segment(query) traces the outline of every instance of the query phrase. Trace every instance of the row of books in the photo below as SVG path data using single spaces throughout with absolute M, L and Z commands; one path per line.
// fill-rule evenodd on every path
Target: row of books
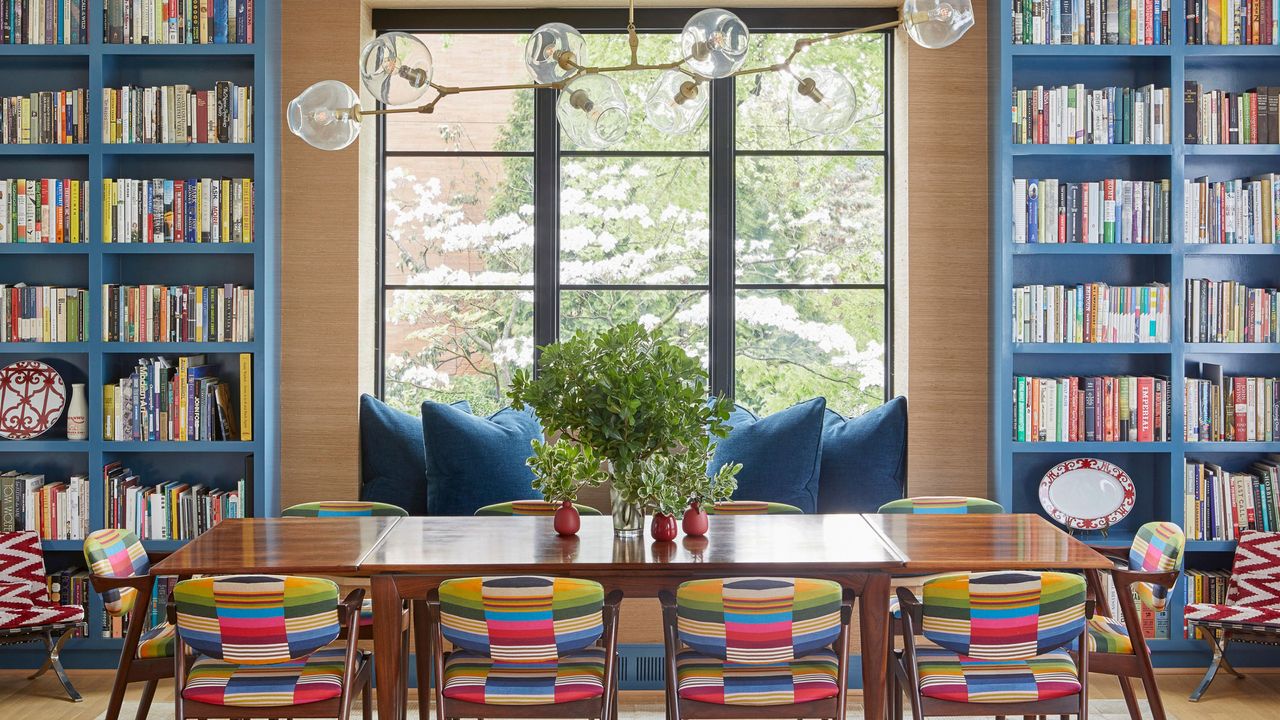
M 46 584 L 50 600 L 55 604 L 79 606 L 84 608 L 88 607 L 89 599 L 96 594 L 91 585 L 88 571 L 82 568 L 74 567 L 69 567 L 58 570 L 46 571 Z M 84 631 L 78 629 L 72 632 L 71 637 L 85 637 Z
M 1260 87 L 1241 92 L 1231 92 L 1220 90 L 1204 90 L 1198 81 L 1186 81 L 1184 94 L 1185 142 L 1189 144 L 1269 144 L 1280 143 L 1280 87 Z
M 1170 638 L 1170 624 L 1168 607 L 1160 611 L 1155 611 L 1143 604 L 1140 600 L 1135 589 L 1131 587 L 1129 595 L 1125 600 L 1137 609 L 1142 636 L 1149 640 L 1162 640 Z M 1103 580 L 1107 595 L 1105 599 L 1108 609 L 1108 616 L 1120 623 L 1124 623 L 1121 604 L 1121 599 L 1114 582 L 1108 578 Z
M 1013 0 L 1012 37 L 1014 44 L 1068 45 L 1163 45 L 1169 43 L 1171 0 L 1076 0 Z
M 1280 395 L 1276 391 L 1277 379 L 1264 377 L 1240 377 L 1224 376 L 1220 365 L 1209 363 L 1199 363 L 1199 378 L 1185 378 L 1184 403 L 1186 410 L 1185 439 L 1189 441 L 1212 442 L 1280 441 Z
M 1014 243 L 1082 243 L 1099 244 L 1170 243 L 1169 225 L 1170 185 L 1169 180 L 1139 181 L 1108 179 L 1099 181 L 1071 182 L 1054 179 L 1019 179 L 1013 181 Z
M 1092 90 L 1079 84 L 1046 88 L 1042 86 L 1026 89 L 1014 89 L 1013 106 L 1013 143 L 1018 144 L 1166 144 L 1170 142 L 1170 90 L 1149 85 L 1139 88 L 1108 87 Z
M 85 243 L 88 238 L 88 180 L 54 178 L 20 179 L 0 179 L 0 243 Z
M 103 143 L 249 143 L 253 141 L 253 87 L 239 86 L 229 81 L 216 81 L 212 90 L 195 90 L 184 84 L 167 86 L 107 88 L 103 89 Z
M 1244 531 L 1253 530 L 1272 532 L 1280 527 L 1280 509 L 1276 505 L 1280 491 L 1280 456 L 1270 456 L 1251 464 L 1247 470 L 1236 472 L 1230 471 L 1212 463 L 1189 460 L 1185 463 L 1184 508 L 1187 539 L 1227 541 L 1238 539 Z
M 1277 21 L 1280 17 L 1276 0 L 1186 0 L 1186 42 L 1192 45 L 1275 45 L 1280 35 L 1277 31 Z
M 1273 244 L 1280 233 L 1280 174 L 1270 173 L 1250 178 L 1211 182 L 1206 176 L 1184 181 L 1184 242 L 1198 244 Z
M 103 179 L 103 209 L 104 243 L 252 243 L 254 236 L 254 183 L 249 178 L 196 178 L 173 180 L 160 178 L 147 180 Z
M 1169 342 L 1169 286 L 1162 284 L 1139 286 L 1111 286 L 1104 283 L 1088 283 L 1071 286 L 1055 285 L 1032 285 L 1013 288 L 1013 343 L 1128 343 Z
M 109 43 L 138 44 L 217 44 L 253 42 L 254 0 L 121 0 L 104 0 L 103 24 L 104 40 Z
M 164 623 L 168 599 L 179 578 L 175 576 L 156 576 L 152 588 L 146 616 L 143 620 L 145 629 Z M 110 639 L 122 639 L 125 635 L 133 612 L 137 612 L 136 608 L 128 614 L 113 616 L 103 612 L 100 637 Z M 133 607 L 140 608 L 141 604 L 140 599 Z
M 1239 282 L 1193 278 L 1186 280 L 1186 293 L 1185 338 L 1188 343 L 1280 343 L 1277 314 L 1280 291 L 1274 288 L 1250 288 Z
M 1169 440 L 1171 409 L 1169 382 L 1167 378 L 1146 376 L 1113 376 L 1045 378 L 1018 376 L 1014 380 L 1014 440 L 1018 442 L 1160 442 Z
M 110 342 L 248 342 L 254 339 L 254 290 L 241 285 L 229 284 L 218 286 L 178 285 L 125 285 L 109 284 L 103 286 L 103 339 Z
M 1225 604 L 1229 585 L 1230 574 L 1229 570 L 1197 570 L 1188 568 L 1184 570 L 1183 590 L 1184 594 L 1184 605 L 1203 603 L 1220 604 Z M 1196 628 L 1194 631 L 1184 623 L 1184 638 L 1193 639 L 1200 639 L 1204 637 L 1202 629 Z
M 209 364 L 203 355 L 178 357 L 175 362 L 165 358 L 140 358 L 129 376 L 103 387 L 104 440 L 185 441 L 252 440 L 252 376 L 251 355 L 245 352 L 239 356 L 240 380 L 218 378 L 218 366 Z M 238 403 L 233 405 L 233 395 L 238 395 Z
M 88 42 L 88 0 L 4 0 L 0 5 L 0 44 L 83 44 Z
M 142 539 L 169 540 L 182 540 L 194 538 L 225 518 L 244 518 L 248 498 L 245 478 L 239 478 L 231 490 L 178 481 L 168 481 L 153 485 L 144 484 L 141 478 L 117 460 L 103 467 L 104 492 L 107 526 L 130 529 Z
M 83 342 L 88 340 L 89 299 L 87 290 L 54 286 L 30 286 L 20 283 L 16 285 L 0 285 L 0 342 Z
M 36 531 L 42 539 L 82 539 L 88 534 L 89 524 L 90 495 L 87 476 L 73 475 L 66 481 L 47 482 L 44 475 L 9 470 L 0 473 L 0 531 Z
M 71 90 L 43 91 L 0 99 L 0 144 L 70 144 L 87 142 L 88 128 L 87 92 L 84 88 Z

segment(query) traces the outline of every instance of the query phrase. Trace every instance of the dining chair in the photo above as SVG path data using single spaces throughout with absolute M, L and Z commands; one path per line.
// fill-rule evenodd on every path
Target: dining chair
M 803 514 L 802 510 L 795 506 L 783 503 L 745 500 L 732 500 L 715 503 L 706 513 L 710 515 L 764 515 L 787 514 Z
M 908 589 L 900 587 L 904 647 L 891 664 L 891 717 L 901 717 L 903 690 L 908 696 L 913 719 L 943 716 L 1076 715 L 1087 718 L 1087 679 L 1089 653 L 1071 654 L 1067 648 L 1074 642 L 1085 643 L 1092 604 L 1083 575 L 1055 572 L 985 572 L 953 574 L 931 579 L 923 585 L 921 601 Z M 916 632 L 939 647 L 917 647 Z
M 296 504 L 281 510 L 281 517 L 368 517 L 372 516 L 395 517 L 407 517 L 409 512 L 393 504 L 377 502 L 341 500 L 343 501 L 321 501 Z
M 488 505 L 480 508 L 474 512 L 474 516 L 553 516 L 562 504 L 541 500 L 533 499 L 531 500 L 518 500 Z M 585 505 L 574 503 L 574 508 L 576 508 L 580 516 L 598 516 L 602 513 L 596 508 Z
M 820 579 L 746 577 L 696 580 L 681 583 L 674 594 L 665 590 L 658 595 L 663 608 L 667 717 L 676 720 L 683 718 L 844 718 L 846 714 L 848 644 L 853 597 L 834 582 Z
M 600 583 L 581 579 L 535 576 L 471 577 L 444 581 L 427 595 L 427 642 L 431 648 L 434 677 L 443 679 L 435 696 L 437 720 L 460 718 L 617 718 L 618 673 L 617 644 L 618 609 L 623 592 L 616 590 L 606 595 Z M 417 668 L 420 697 L 425 701 L 428 673 L 424 663 Z M 450 652 L 444 650 L 445 640 L 454 646 Z
M 1142 716 L 1129 679 L 1136 676 L 1142 683 L 1154 720 L 1164 720 L 1166 716 L 1154 675 L 1149 650 L 1142 634 L 1142 623 L 1138 606 L 1129 600 L 1136 594 L 1140 604 L 1155 613 L 1166 609 L 1169 594 L 1179 578 L 1186 542 L 1185 535 L 1179 526 L 1170 522 L 1151 522 L 1140 526 L 1130 547 L 1090 545 L 1097 552 L 1125 563 L 1125 567 L 1108 571 L 1120 604 L 1121 616 L 1118 620 L 1110 616 L 1110 608 L 1103 602 L 1088 623 L 1089 671 L 1117 676 L 1131 720 L 1141 720 Z M 1100 571 L 1090 569 L 1086 574 L 1095 598 L 1107 597 Z
M 982 498 L 961 496 L 918 496 L 890 501 L 881 506 L 877 512 L 884 514 L 1002 514 L 1006 511 L 999 503 Z
M 356 692 L 361 694 L 363 718 L 372 718 L 370 654 L 359 649 L 356 633 L 347 631 L 345 641 L 336 643 L 342 628 L 350 629 L 357 621 L 363 589 L 354 589 L 339 603 L 338 586 L 328 579 L 292 576 L 244 575 L 187 579 L 175 584 L 167 609 L 168 620 L 175 625 L 175 720 L 194 718 L 334 718 L 348 720 Z
M 49 593 L 41 540 L 35 531 L 0 531 L 0 645 L 43 642 L 45 659 L 39 669 L 27 678 L 33 680 L 52 669 L 71 701 L 80 702 L 82 698 L 71 682 L 61 662 L 60 653 L 67 640 L 78 631 L 83 632 L 87 629 L 84 608 L 78 605 L 54 603 Z
M 112 618 L 127 618 L 124 640 L 104 720 L 117 720 L 128 685 L 137 682 L 146 682 L 136 713 L 137 720 L 143 720 L 148 714 L 159 680 L 173 677 L 174 668 L 173 653 L 175 637 L 174 626 L 163 619 L 148 628 L 155 578 L 149 573 L 150 559 L 137 535 L 129 529 L 104 529 L 90 533 L 82 545 L 92 587 L 100 594 L 105 614 Z

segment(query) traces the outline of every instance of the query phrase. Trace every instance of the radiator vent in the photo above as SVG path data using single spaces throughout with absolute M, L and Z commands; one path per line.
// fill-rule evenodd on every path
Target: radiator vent
M 665 665 L 663 646 L 652 644 L 627 644 L 619 646 L 620 660 L 620 690 L 660 690 L 664 688 Z

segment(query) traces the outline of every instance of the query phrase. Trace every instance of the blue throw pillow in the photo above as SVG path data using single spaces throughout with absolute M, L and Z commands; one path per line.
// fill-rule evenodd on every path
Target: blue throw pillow
M 905 496 L 905 481 L 907 434 L 907 403 L 905 397 L 896 397 L 884 405 L 857 417 L 847 419 L 830 410 L 825 413 L 823 433 L 823 449 L 817 507 L 821 513 L 874 513 L 882 504 Z
M 533 474 L 525 462 L 532 454 L 531 441 L 543 438 L 541 425 L 533 414 L 506 408 L 487 418 L 473 415 L 468 410 L 427 400 L 422 406 L 421 436 L 425 445 L 427 488 L 427 506 L 431 515 L 472 515 L 476 509 L 491 504 L 515 500 L 541 498 L 532 488 Z
M 391 407 L 372 396 L 365 394 L 360 399 L 359 411 L 362 479 L 360 494 L 361 500 L 390 503 L 402 507 L 412 515 L 427 515 L 427 481 L 421 421 L 416 417 Z
M 822 452 L 822 426 L 825 398 L 815 398 L 761 419 L 742 407 L 735 407 L 728 422 L 732 429 L 727 437 L 718 440 L 709 471 L 716 470 L 726 463 L 737 462 L 744 466 L 737 476 L 738 486 L 733 499 L 786 503 L 795 506 L 807 513 L 816 512 Z

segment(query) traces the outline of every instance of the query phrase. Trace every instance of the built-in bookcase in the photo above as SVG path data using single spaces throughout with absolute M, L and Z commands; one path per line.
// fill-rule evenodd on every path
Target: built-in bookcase
M 1280 451 L 1280 443 L 1184 443 L 1183 379 L 1203 362 L 1219 363 L 1226 374 L 1280 376 L 1280 346 L 1273 344 L 1192 344 L 1184 341 L 1184 279 L 1196 277 L 1250 281 L 1262 287 L 1280 286 L 1280 245 L 1186 245 L 1183 236 L 1183 179 L 1207 175 L 1215 181 L 1280 171 L 1280 145 L 1185 145 L 1183 91 L 1185 80 L 1200 80 L 1205 86 L 1239 92 L 1260 85 L 1280 85 L 1280 46 L 1188 46 L 1185 41 L 1184 0 L 1172 0 L 1170 44 L 1153 46 L 1075 45 L 1015 45 L 1012 41 L 1010 0 L 989 5 L 991 92 L 990 131 L 991 153 L 992 457 L 992 496 L 1014 512 L 1043 514 L 1036 491 L 1044 472 L 1069 457 L 1093 456 L 1115 463 L 1134 477 L 1138 501 L 1132 514 L 1110 532 L 1104 542 L 1128 545 L 1140 524 L 1157 519 L 1183 523 L 1183 463 L 1189 457 L 1240 469 L 1263 454 Z M 1014 442 L 1014 378 L 1020 374 L 1045 377 L 1099 375 L 1157 375 L 1171 380 L 1171 439 L 1167 442 Z M 1154 245 L 1014 244 L 1012 182 L 1018 178 L 1171 180 L 1171 244 Z M 1070 284 L 1096 281 L 1127 285 L 1166 283 L 1171 288 L 1170 342 L 1155 344 L 1016 344 L 1012 342 L 1012 288 L 1032 284 Z M 1014 88 L 1080 83 L 1090 87 L 1152 85 L 1172 88 L 1172 145 L 1020 145 L 1012 143 L 1012 93 Z M 1190 665 L 1204 662 L 1204 643 L 1182 639 L 1182 585 L 1170 605 L 1171 639 L 1152 642 L 1158 665 Z M 1188 568 L 1228 568 L 1234 543 L 1197 541 L 1189 544 Z M 1260 652 L 1243 660 L 1275 665 L 1280 653 Z
M 0 284 L 38 283 L 89 288 L 89 341 L 80 343 L 0 343 L 0 366 L 20 359 L 37 359 L 53 365 L 69 383 L 85 382 L 89 404 L 89 440 L 67 441 L 64 421 L 37 440 L 0 442 L 0 468 L 47 474 L 50 481 L 85 473 L 91 484 L 90 528 L 104 527 L 103 465 L 119 459 L 149 483 L 176 480 L 234 488 L 237 479 L 251 474 L 251 514 L 266 517 L 278 511 L 277 451 L 278 285 L 279 0 L 254 0 L 254 44 L 164 45 L 118 45 L 103 42 L 103 0 L 89 0 L 89 43 L 81 45 L 0 45 L 0 96 L 79 88 L 89 89 L 89 143 L 73 145 L 0 145 L 0 178 L 76 178 L 89 180 L 89 242 L 84 244 L 0 244 Z M 238 383 L 240 353 L 252 354 L 253 428 L 251 441 L 169 442 L 108 442 L 103 439 L 102 386 L 124 376 L 139 358 L 204 354 L 223 378 Z M 254 242 L 250 244 L 106 244 L 102 242 L 102 179 L 123 178 L 235 177 L 255 180 Z M 102 89 L 127 85 L 187 84 L 205 90 L 223 79 L 254 88 L 254 142 L 242 144 L 103 144 Z M 124 343 L 103 341 L 102 284 L 240 284 L 256 289 L 254 341 L 239 343 Z M 119 641 L 99 638 L 103 615 L 100 599 L 94 594 L 88 604 L 89 637 L 71 641 L 62 658 L 69 666 L 113 667 L 118 658 Z M 43 542 L 50 569 L 83 565 L 80 540 Z M 0 668 L 29 666 L 38 656 L 18 646 L 0 652 Z M 182 541 L 145 541 L 153 554 L 174 550 Z

